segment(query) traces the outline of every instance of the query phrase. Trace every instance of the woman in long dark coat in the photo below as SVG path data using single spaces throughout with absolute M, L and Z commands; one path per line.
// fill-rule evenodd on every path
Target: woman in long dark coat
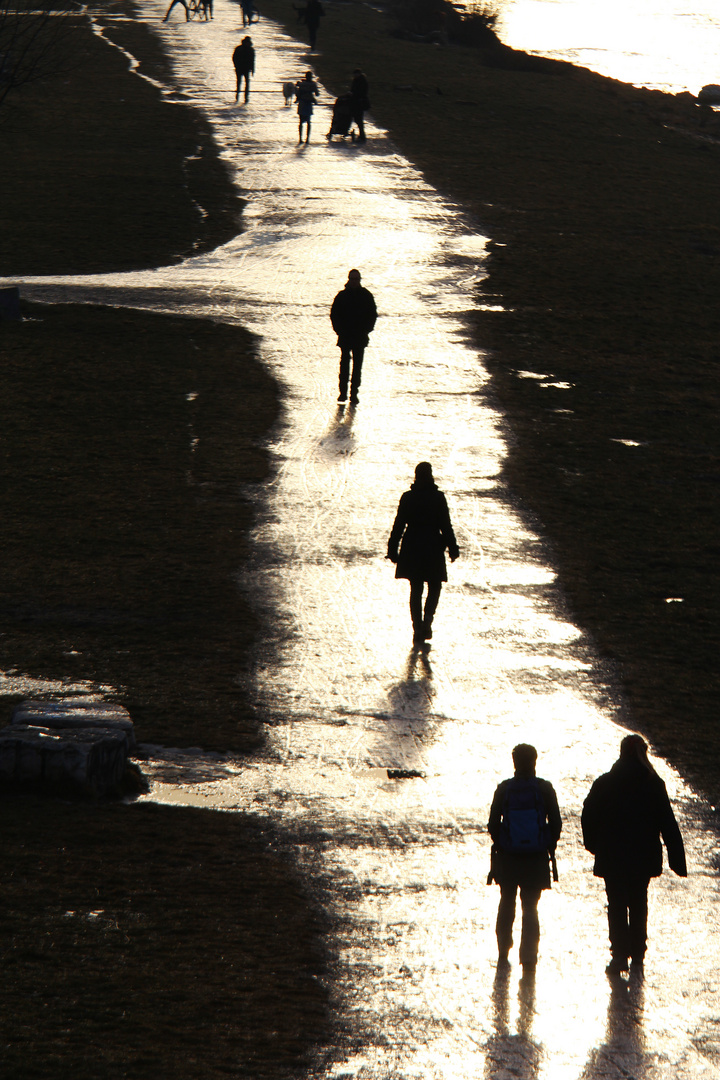
M 638 735 L 628 735 L 621 742 L 620 757 L 610 770 L 595 781 L 585 801 L 582 813 L 583 845 L 595 856 L 594 875 L 605 879 L 610 944 L 612 959 L 607 969 L 609 975 L 628 971 L 628 961 L 642 969 L 646 949 L 647 929 L 647 893 L 650 879 L 661 875 L 663 865 L 662 840 L 666 846 L 670 868 L 681 877 L 687 876 L 684 845 L 664 784 L 648 760 L 646 742 Z
M 430 462 L 421 462 L 415 468 L 415 483 L 402 495 L 388 544 L 387 558 L 396 564 L 395 578 L 407 578 L 410 582 L 410 606 L 414 643 L 419 644 L 432 638 L 432 622 L 438 604 L 443 582 L 448 581 L 444 553 L 447 548 L 452 563 L 460 555 L 452 526 L 446 499 L 435 483 Z M 422 599 L 425 584 L 427 584 L 427 593 L 423 615 Z

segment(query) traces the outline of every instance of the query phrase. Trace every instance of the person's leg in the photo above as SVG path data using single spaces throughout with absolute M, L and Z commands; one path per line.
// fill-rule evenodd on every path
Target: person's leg
M 310 37 L 310 46 L 312 51 L 314 51 L 316 46 L 317 31 L 318 27 L 316 23 L 312 25 L 308 24 L 308 28 Z
M 438 604 L 442 588 L 442 582 L 428 583 L 427 597 L 425 602 L 424 617 L 423 623 L 424 625 L 424 636 L 426 640 L 430 640 L 432 636 L 432 623 Z
M 496 934 L 499 958 L 505 960 L 513 943 L 512 930 L 515 917 L 517 886 L 501 886 L 501 893 L 496 922 Z
M 522 911 L 522 926 L 519 956 L 521 964 L 528 967 L 535 967 L 537 960 L 540 932 L 538 906 L 541 894 L 541 889 L 520 886 L 520 892 Z
M 419 642 L 424 640 L 423 634 L 422 613 L 422 597 L 424 582 L 420 579 L 410 579 L 410 609 L 413 631 L 414 641 Z
M 302 143 L 303 139 L 303 126 L 304 122 L 302 118 L 301 118 L 299 122 L 299 137 L 298 144 Z
M 635 964 L 643 964 L 647 943 L 647 926 L 648 904 L 647 896 L 649 880 L 643 879 L 632 883 L 628 887 L 628 936 L 629 956 Z
M 358 392 L 361 381 L 361 377 L 364 354 L 364 346 L 353 346 L 351 351 L 353 359 L 351 386 L 351 401 L 357 404 L 358 396 Z
M 307 144 L 309 141 L 311 129 L 311 122 L 309 117 L 306 122 L 306 134 L 305 143 Z
M 244 86 L 244 99 L 246 103 L 249 97 L 250 83 L 250 73 L 246 72 L 244 76 L 245 85 Z
M 350 370 L 351 356 L 351 351 L 349 346 L 345 344 L 340 346 L 341 350 L 341 354 L 339 372 L 339 401 L 344 402 L 347 398 L 347 393 Z
M 353 120 L 358 129 L 358 137 L 356 141 L 361 142 L 365 142 L 366 138 L 364 126 L 364 111 L 361 107 L 356 107 L 353 112 Z
M 607 901 L 607 909 L 610 946 L 613 964 L 618 966 L 618 970 L 626 970 L 630 951 L 628 916 L 628 893 L 626 881 L 619 878 L 606 878 L 605 882 Z

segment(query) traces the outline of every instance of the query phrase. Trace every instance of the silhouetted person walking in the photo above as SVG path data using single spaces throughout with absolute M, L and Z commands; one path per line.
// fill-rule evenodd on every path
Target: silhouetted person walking
M 370 108 L 368 79 L 360 69 L 354 69 L 350 91 L 352 102 L 352 117 L 358 128 L 358 142 L 364 143 L 366 139 L 364 124 L 364 112 Z
M 303 126 L 306 125 L 306 132 L 305 143 L 309 142 L 311 127 L 311 120 L 319 89 L 314 80 L 312 72 L 308 71 L 302 79 L 296 83 L 295 90 L 296 100 L 298 104 L 297 111 L 299 118 L 299 144 L 303 142 Z
M 332 304 L 330 316 L 332 325 L 338 337 L 337 344 L 341 351 L 339 374 L 339 402 L 346 402 L 352 358 L 352 377 L 350 381 L 350 399 L 352 404 L 357 404 L 365 349 L 369 342 L 369 336 L 375 325 L 377 317 L 377 311 L 373 295 L 361 285 L 361 274 L 357 269 L 350 269 L 345 287 L 336 296 Z
M 319 28 L 320 20 L 325 14 L 320 0 L 308 0 L 304 10 L 304 20 L 309 33 L 311 51 L 314 51 L 316 47 L 317 33 Z
M 496 924 L 499 961 L 505 963 L 513 943 L 512 930 L 515 916 L 517 892 L 519 888 L 522 910 L 522 924 L 519 958 L 522 965 L 530 969 L 536 967 L 540 933 L 538 906 L 542 891 L 551 887 L 550 865 L 556 880 L 554 853 L 562 827 L 556 794 L 550 782 L 536 777 L 537 750 L 529 744 L 519 744 L 512 750 L 515 777 L 503 781 L 496 789 L 491 806 L 488 829 L 493 842 L 489 883 L 495 881 L 500 886 L 501 894 Z
M 605 880 L 609 934 L 612 959 L 607 968 L 608 974 L 619 974 L 628 970 L 628 961 L 642 971 L 647 941 L 647 894 L 650 879 L 662 873 L 663 860 L 661 837 L 666 846 L 670 868 L 681 877 L 687 876 L 684 845 L 664 784 L 648 760 L 646 742 L 638 735 L 627 735 L 621 742 L 619 759 L 610 770 L 595 781 L 584 803 L 582 821 L 584 845 L 595 857 L 593 874 Z
M 251 25 L 253 21 L 253 17 L 255 14 L 255 8 L 253 0 L 241 0 L 242 22 L 243 27 Z
M 169 16 L 171 12 L 176 4 L 180 4 L 184 8 L 186 16 L 186 21 L 189 21 L 190 18 L 189 11 L 187 4 L 184 0 L 172 0 L 172 1 L 162 21 L 164 22 L 168 21 Z
M 248 102 L 250 86 L 250 75 L 255 73 L 255 52 L 251 38 L 247 36 L 242 39 L 242 43 L 235 48 L 232 58 L 236 73 L 236 101 L 238 101 L 242 82 L 244 78 L 244 101 Z
M 438 604 L 443 582 L 448 581 L 444 553 L 447 548 L 452 563 L 459 557 L 459 550 L 452 527 L 446 499 L 435 483 L 430 462 L 420 462 L 415 469 L 415 480 L 411 488 L 402 495 L 393 527 L 388 542 L 387 558 L 396 564 L 395 578 L 410 580 L 410 608 L 413 631 L 413 641 L 417 645 L 432 638 L 432 622 Z M 427 589 L 424 613 L 422 603 L 423 591 L 426 583 Z

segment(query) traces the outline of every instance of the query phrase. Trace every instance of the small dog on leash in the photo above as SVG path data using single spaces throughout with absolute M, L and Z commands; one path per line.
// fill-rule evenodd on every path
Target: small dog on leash
M 288 81 L 282 84 L 282 90 L 285 101 L 285 105 L 290 105 L 295 94 L 295 84 Z

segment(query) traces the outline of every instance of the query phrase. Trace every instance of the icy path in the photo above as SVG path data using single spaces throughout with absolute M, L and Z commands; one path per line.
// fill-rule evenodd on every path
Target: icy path
M 238 583 L 268 615 L 274 636 L 259 647 L 253 690 L 269 721 L 269 750 L 261 760 L 216 766 L 182 755 L 153 763 L 153 799 L 259 812 L 283 824 L 301 863 L 328 886 L 337 932 L 336 1002 L 345 1025 L 327 1076 L 467 1080 L 473 1078 L 692 1078 L 720 1076 L 716 839 L 704 823 L 713 812 L 689 794 L 666 763 L 658 762 L 683 820 L 692 870 L 686 883 L 667 874 L 652 887 L 651 940 L 645 984 L 609 986 L 603 897 L 579 838 L 579 811 L 591 780 L 614 761 L 621 735 L 615 693 L 605 685 L 592 649 L 567 620 L 540 545 L 509 507 L 497 484 L 503 456 L 502 425 L 485 398 L 482 357 L 467 345 L 462 316 L 483 273 L 483 242 L 371 126 L 366 148 L 326 144 L 329 111 L 317 109 L 311 146 L 298 148 L 296 114 L 284 106 L 279 84 L 309 66 L 302 48 L 264 22 L 252 28 L 259 69 L 248 106 L 235 106 L 231 51 L 240 39 L 234 6 L 222 4 L 212 24 L 159 23 L 165 7 L 148 2 L 146 11 L 171 49 L 187 97 L 205 110 L 248 198 L 244 235 L 212 254 L 153 272 L 35 283 L 37 298 L 94 300 L 240 321 L 262 335 L 264 359 L 286 387 L 285 414 L 272 439 L 275 474 L 263 494 L 253 562 Z M 518 741 L 532 741 L 540 751 L 539 772 L 555 783 L 566 823 L 559 853 L 560 882 L 541 902 L 541 959 L 535 979 L 496 975 L 493 929 L 498 890 L 485 887 L 490 848 L 484 828 L 494 785 L 511 772 L 510 749 Z M 431 651 L 412 652 L 406 585 L 382 556 L 397 503 L 420 459 L 429 459 L 448 498 L 462 554 L 442 595 Z M 359 408 L 339 410 L 335 403 L 338 354 L 328 320 L 329 304 L 353 265 L 359 268 L 382 313 L 367 353 Z M 389 779 L 387 769 L 419 773 L 415 778 Z

